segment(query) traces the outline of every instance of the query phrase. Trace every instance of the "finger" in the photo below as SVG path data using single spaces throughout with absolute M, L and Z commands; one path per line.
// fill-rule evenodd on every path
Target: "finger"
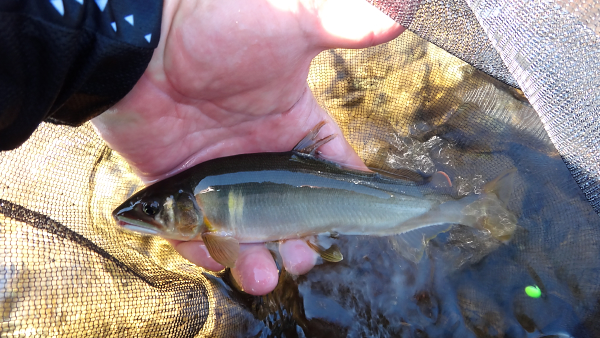
M 406 29 L 366 1 L 362 0 L 329 0 L 323 1 L 318 11 L 322 28 L 325 33 L 323 42 L 327 48 L 364 48 L 369 47 L 389 41 L 393 39 L 403 32 Z
M 282 258 L 285 269 L 291 274 L 300 275 L 304 274 L 311 270 L 314 266 L 318 257 L 317 253 L 310 249 L 304 240 L 296 239 L 280 242 L 279 251 Z
M 208 270 L 215 271 L 219 271 L 224 269 L 224 266 L 216 262 L 210 255 L 203 242 L 197 241 L 180 241 L 168 239 L 167 240 L 181 256 L 189 261 L 194 264 L 204 268 Z
M 236 267 L 231 269 L 232 275 L 245 292 L 254 295 L 264 295 L 274 290 L 277 285 L 279 276 L 277 267 L 271 254 L 263 244 L 246 244 L 240 246 L 240 254 L 236 262 Z

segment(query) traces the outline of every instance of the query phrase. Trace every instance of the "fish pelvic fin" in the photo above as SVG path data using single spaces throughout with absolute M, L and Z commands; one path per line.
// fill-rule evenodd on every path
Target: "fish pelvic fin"
M 312 129 L 309 132 L 303 139 L 299 141 L 293 149 L 294 152 L 302 153 L 311 155 L 315 155 L 315 153 L 319 147 L 327 143 L 336 137 L 336 134 L 332 134 L 325 137 L 321 139 L 317 139 L 317 136 L 320 130 L 326 123 L 326 121 L 321 121 Z
M 315 240 L 308 239 L 306 242 L 308 246 L 318 254 L 319 254 L 324 261 L 333 262 L 335 263 L 343 260 L 343 255 L 340 251 L 339 247 L 337 245 L 333 244 L 327 249 L 320 244 Z
M 238 240 L 229 236 L 224 236 L 220 234 L 212 232 L 207 232 L 202 234 L 202 239 L 209 253 L 214 260 L 220 264 L 230 268 L 235 267 L 235 263 L 239 255 L 240 248 Z

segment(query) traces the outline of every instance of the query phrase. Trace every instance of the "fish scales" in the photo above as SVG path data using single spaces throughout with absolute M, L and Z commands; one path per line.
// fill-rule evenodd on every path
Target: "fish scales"
M 212 257 L 218 262 L 229 267 L 234 266 L 239 252 L 239 243 L 252 243 L 297 238 L 308 238 L 314 235 L 331 233 L 373 235 L 391 235 L 439 224 L 461 224 L 471 226 L 485 227 L 501 238 L 509 238 L 516 226 L 516 217 L 506 210 L 506 200 L 510 195 L 516 171 L 512 168 L 485 185 L 481 194 L 455 198 L 447 194 L 449 190 L 437 184 L 449 180 L 447 174 L 439 173 L 437 179 L 421 180 L 419 174 L 407 172 L 407 180 L 376 173 L 350 169 L 313 156 L 316 149 L 333 137 L 314 141 L 322 123 L 316 126 L 291 152 L 248 154 L 219 158 L 207 161 L 137 192 L 113 212 L 117 224 L 129 230 L 180 240 L 202 239 Z M 309 246 L 317 251 L 325 259 L 338 262 L 343 257 L 335 247 L 327 249 L 309 239 Z
M 398 225 L 406 220 L 425 213 L 438 203 L 396 193 L 378 191 L 377 195 L 364 192 L 374 188 L 362 186 L 359 190 L 356 184 L 351 182 L 323 184 L 323 177 L 315 177 L 311 180 L 303 176 L 300 184 L 286 184 L 267 182 L 253 182 L 231 185 L 216 186 L 207 192 L 195 196 L 200 200 L 206 217 L 218 224 L 223 231 L 230 231 L 240 242 L 262 242 L 289 238 L 291 231 L 299 237 L 333 231 L 346 234 L 388 234 L 398 232 Z M 336 186 L 336 188 L 323 187 L 323 185 Z M 229 207 L 227 211 L 223 210 L 224 205 Z M 329 181 L 335 178 L 324 178 Z M 233 198 L 236 202 L 230 203 Z

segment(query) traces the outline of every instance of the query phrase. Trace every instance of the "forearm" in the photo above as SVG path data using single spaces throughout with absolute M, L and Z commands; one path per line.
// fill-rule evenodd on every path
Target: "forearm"
M 0 86 L 0 151 L 16 148 L 25 141 L 42 121 L 73 125 L 78 125 L 99 114 L 122 98 L 135 84 L 146 68 L 159 41 L 162 1 L 145 2 L 137 4 L 130 1 L 110 1 L 103 6 L 102 1 L 83 0 L 83 5 L 76 1 L 51 2 L 30 0 L 0 4 Z

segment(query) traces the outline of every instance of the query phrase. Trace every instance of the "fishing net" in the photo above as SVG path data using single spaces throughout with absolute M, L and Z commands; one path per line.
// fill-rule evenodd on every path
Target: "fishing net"
M 484 184 L 510 168 L 518 169 L 507 207 L 519 224 L 509 235 L 493 227 L 475 229 L 457 225 L 427 241 L 423 249 L 409 246 L 404 237 L 341 236 L 336 240 L 345 257 L 341 263 L 322 263 L 305 276 L 293 276 L 281 271 L 278 289 L 265 297 L 253 297 L 236 290 L 227 271 L 212 274 L 185 261 L 162 239 L 121 232 L 115 226 L 109 212 L 142 185 L 123 159 L 99 138 L 88 123 L 78 128 L 43 123 L 31 138 L 17 150 L 0 153 L 0 289 L 1 337 L 101 336 L 188 337 L 198 336 L 377 337 L 600 337 L 600 241 L 598 184 L 600 180 L 598 112 L 600 85 L 597 73 L 600 29 L 600 4 L 596 1 L 413 1 L 373 1 L 380 9 L 411 30 L 390 43 L 363 50 L 329 50 L 315 58 L 308 80 L 316 97 L 338 122 L 347 138 L 368 166 L 391 172 L 409 169 L 428 175 L 440 170 L 450 175 L 458 194 L 479 194 Z M 538 286 L 542 297 L 534 298 L 524 292 L 526 286 Z

